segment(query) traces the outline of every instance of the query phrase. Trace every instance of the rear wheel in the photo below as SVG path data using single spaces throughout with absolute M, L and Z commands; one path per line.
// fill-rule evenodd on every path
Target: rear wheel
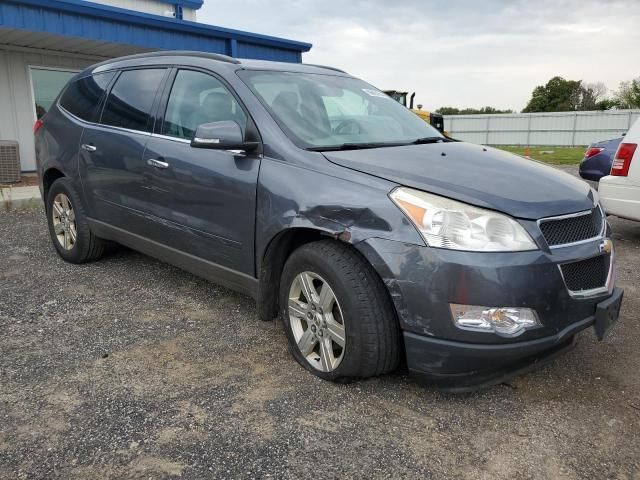
M 319 241 L 302 246 L 289 257 L 283 270 L 280 293 L 281 316 L 294 358 L 304 367 L 320 377 L 329 380 L 345 380 L 375 376 L 394 370 L 398 365 L 400 353 L 399 331 L 394 310 L 384 286 L 370 265 L 352 248 L 336 241 Z
M 65 193 L 58 193 L 53 200 L 51 213 L 54 233 L 59 244 L 63 248 L 67 251 L 72 250 L 77 240 L 77 225 L 75 221 L 75 211 L 69 199 Z
M 98 259 L 102 256 L 109 243 L 95 236 L 90 230 L 81 200 L 72 183 L 69 179 L 63 177 L 56 180 L 49 189 L 46 201 L 46 210 L 50 236 L 58 254 L 66 261 L 73 263 L 82 263 Z

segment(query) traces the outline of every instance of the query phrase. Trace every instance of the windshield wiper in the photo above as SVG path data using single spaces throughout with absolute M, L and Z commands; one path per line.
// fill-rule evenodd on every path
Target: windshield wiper
M 339 145 L 310 147 L 305 149 L 309 151 L 316 151 L 320 152 L 327 151 L 355 150 L 360 149 L 367 149 L 402 146 L 417 144 L 425 144 L 445 142 L 451 141 L 444 137 L 435 136 L 431 137 L 422 137 L 410 142 L 380 142 L 358 143 L 344 143 Z
M 369 143 L 345 143 L 337 145 L 330 146 L 326 146 L 310 147 L 305 150 L 312 151 L 316 151 L 320 152 L 327 151 L 355 150 L 360 149 L 368 149 L 388 147 L 392 147 L 397 146 L 406 145 L 406 143 L 396 143 L 374 142 Z
M 434 136 L 432 137 L 425 137 L 419 138 L 412 142 L 410 143 L 413 144 L 426 144 L 437 143 L 446 142 L 449 140 L 444 137 Z

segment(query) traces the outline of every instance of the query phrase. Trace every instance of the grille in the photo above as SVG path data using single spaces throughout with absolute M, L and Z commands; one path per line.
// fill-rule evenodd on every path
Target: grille
M 2 141 L 0 144 L 0 183 L 11 183 L 20 181 L 21 177 L 20 172 L 20 167 L 18 143 L 11 141 Z
M 565 283 L 568 289 L 575 292 L 583 290 L 588 290 L 600 288 L 606 286 L 610 265 L 610 255 L 606 254 L 580 261 L 561 265 L 561 268 Z
M 578 216 L 544 220 L 540 221 L 540 228 L 549 246 L 555 246 L 577 242 L 597 237 L 601 234 L 603 218 L 600 208 L 596 207 L 590 212 L 586 214 Z

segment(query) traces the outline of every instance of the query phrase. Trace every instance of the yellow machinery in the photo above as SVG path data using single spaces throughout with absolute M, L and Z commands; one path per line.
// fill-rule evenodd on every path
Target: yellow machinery
M 404 106 L 407 107 L 414 113 L 441 132 L 444 132 L 444 120 L 442 114 L 433 113 L 428 111 L 422 110 L 422 105 L 417 105 L 417 108 L 414 108 L 414 103 L 415 91 L 411 94 L 408 106 L 407 104 L 407 98 L 408 92 L 404 92 L 395 90 L 386 90 L 385 93 Z

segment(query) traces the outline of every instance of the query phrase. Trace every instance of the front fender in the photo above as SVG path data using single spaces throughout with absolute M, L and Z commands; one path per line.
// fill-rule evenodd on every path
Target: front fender
M 356 244 L 370 238 L 381 238 L 419 245 L 424 245 L 422 238 L 398 207 L 389 199 L 388 194 L 397 184 L 372 176 L 327 163 L 330 167 L 321 171 L 282 161 L 265 158 L 262 162 L 258 187 L 256 221 L 256 271 L 260 272 L 261 262 L 268 245 L 281 232 L 295 228 L 313 229 L 349 243 Z

